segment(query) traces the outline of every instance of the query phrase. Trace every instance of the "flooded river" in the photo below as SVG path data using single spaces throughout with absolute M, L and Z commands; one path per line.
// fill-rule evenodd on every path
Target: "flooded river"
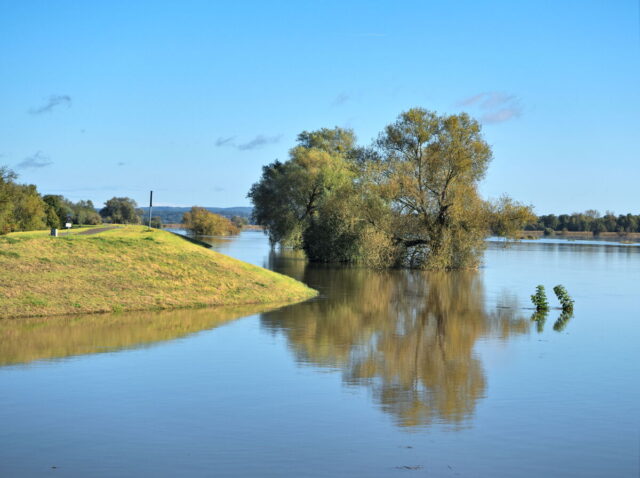
M 638 476 L 640 451 L 640 246 L 533 242 L 510 245 L 490 242 L 481 271 L 449 274 L 307 265 L 299 254 L 271 250 L 264 234 L 247 231 L 235 239 L 210 239 L 217 251 L 295 277 L 321 292 L 317 299 L 280 309 L 245 307 L 63 318 L 0 320 L 0 476 L 364 476 L 574 477 Z M 529 296 L 538 284 L 544 284 L 553 307 L 558 305 L 551 289 L 562 283 L 576 301 L 573 317 L 553 308 L 546 317 L 533 321 Z

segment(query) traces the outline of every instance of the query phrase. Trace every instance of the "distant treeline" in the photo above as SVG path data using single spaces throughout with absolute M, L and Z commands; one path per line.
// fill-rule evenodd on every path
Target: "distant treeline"
M 35 185 L 22 184 L 16 183 L 17 175 L 7 167 L 0 167 L 0 235 L 15 231 L 22 231 L 44 229 L 48 227 L 61 228 L 67 223 L 82 224 L 98 224 L 103 221 L 90 200 L 74 202 L 70 201 L 59 195 L 40 195 Z
M 608 211 L 602 216 L 597 210 L 588 210 L 582 213 L 577 213 L 556 215 L 552 214 L 538 216 L 537 222 L 527 225 L 525 230 L 541 230 L 548 234 L 555 232 L 591 232 L 595 235 L 606 232 L 629 233 L 640 232 L 640 215 L 627 214 L 625 215 L 616 215 L 612 212 Z
M 35 185 L 17 183 L 17 174 L 6 166 L 0 166 L 0 235 L 18 231 L 40 230 L 47 228 L 64 228 L 66 224 L 81 225 L 94 225 L 103 223 L 138 224 L 148 222 L 148 208 L 138 208 L 135 200 L 127 197 L 114 197 L 105 202 L 104 207 L 96 208 L 91 200 L 82 200 L 74 202 L 61 195 L 50 194 L 41 195 Z M 194 208 L 200 211 L 206 210 L 225 217 L 224 221 L 210 215 L 204 215 L 207 224 L 215 222 L 226 226 L 221 229 L 219 226 L 213 233 L 207 228 L 208 233 L 217 235 L 232 233 L 249 223 L 252 211 L 251 207 L 236 207 L 234 208 Z M 193 223 L 193 208 L 154 206 L 150 226 L 160 228 L 167 223 L 182 223 L 186 212 L 192 214 L 186 218 Z
M 104 222 L 113 223 L 137 224 L 142 222 L 142 211 L 138 209 L 136 203 L 133 199 L 125 197 L 114 197 L 105 202 L 105 206 L 98 210 L 91 200 L 82 200 L 74 202 L 61 195 L 50 194 L 41 195 L 35 185 L 17 183 L 17 174 L 6 166 L 0 166 L 0 235 L 18 231 L 40 230 L 47 228 L 64 228 L 67 224 L 82 225 L 96 225 Z M 161 223 L 156 217 L 151 220 L 153 227 L 160 227 Z
M 152 212 L 154 217 L 159 217 L 164 224 L 173 224 L 182 223 L 184 214 L 191 211 L 191 207 L 154 206 Z M 227 208 L 205 207 L 204 209 L 208 211 L 225 217 L 229 219 L 238 218 L 244 218 L 247 222 L 251 223 L 251 217 L 253 208 L 249 207 L 231 207 Z M 148 215 L 148 207 L 141 208 L 141 211 L 146 215 Z

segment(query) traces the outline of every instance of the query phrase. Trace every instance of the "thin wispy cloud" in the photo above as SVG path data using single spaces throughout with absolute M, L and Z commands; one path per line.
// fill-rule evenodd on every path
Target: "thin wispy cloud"
M 220 137 L 216 140 L 215 144 L 217 147 L 226 146 L 228 145 L 233 146 L 233 143 L 235 139 L 235 136 L 231 136 L 229 137 Z
M 332 102 L 332 106 L 339 106 L 344 104 L 350 100 L 351 98 L 349 95 L 343 92 L 336 96 Z
M 59 106 L 63 106 L 70 107 L 72 102 L 71 96 L 67 95 L 51 95 L 44 104 L 39 107 L 30 109 L 28 113 L 35 115 L 51 112 L 55 108 Z
M 236 147 L 240 150 L 251 150 L 260 148 L 267 145 L 277 143 L 281 139 L 281 135 L 274 136 L 268 137 L 269 136 L 258 135 L 252 140 L 248 142 L 239 145 Z
M 504 108 L 493 112 L 484 114 L 481 118 L 482 121 L 486 123 L 501 123 L 520 116 L 521 112 L 520 108 Z
M 251 140 L 243 143 L 235 143 L 235 136 L 227 137 L 219 137 L 214 144 L 218 147 L 232 147 L 242 151 L 258 149 L 265 146 L 279 142 L 282 136 L 283 135 L 269 136 L 260 134 Z
M 25 158 L 20 162 L 16 166 L 17 169 L 37 169 L 47 167 L 54 163 L 49 157 L 45 155 L 40 151 L 39 151 L 34 154 Z
M 469 97 L 458 102 L 456 106 L 475 107 L 482 111 L 481 120 L 486 123 L 500 123 L 521 116 L 522 112 L 522 107 L 517 97 L 503 92 L 491 91 L 493 92 L 485 92 Z

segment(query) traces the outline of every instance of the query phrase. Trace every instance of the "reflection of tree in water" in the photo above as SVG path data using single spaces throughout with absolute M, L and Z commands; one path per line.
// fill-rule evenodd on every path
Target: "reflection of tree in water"
M 484 309 L 484 293 L 480 277 L 474 273 L 430 273 L 406 271 L 374 272 L 370 270 L 343 268 L 324 268 L 315 266 L 304 269 L 304 282 L 319 289 L 328 297 L 262 315 L 262 324 L 269 329 L 284 333 L 300 362 L 342 369 L 345 383 L 369 386 L 376 400 L 386 412 L 390 412 L 401 426 L 424 425 L 439 421 L 458 425 L 472 415 L 477 401 L 486 391 L 486 381 L 481 363 L 472 351 L 476 342 L 480 337 L 495 336 L 506 338 L 512 334 L 526 333 L 529 329 L 529 320 L 513 317 L 513 309 L 501 309 L 499 313 L 487 314 Z M 282 271 L 300 277 L 301 261 L 291 263 L 297 270 L 288 271 L 285 263 L 272 264 Z

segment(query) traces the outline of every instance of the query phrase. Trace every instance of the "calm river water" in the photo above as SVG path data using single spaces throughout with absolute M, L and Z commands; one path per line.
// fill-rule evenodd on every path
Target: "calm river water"
M 264 234 L 247 231 L 235 240 L 213 240 L 214 247 L 225 254 L 288 274 L 321 291 L 319 299 L 271 311 L 258 307 L 0 321 L 0 476 L 301 476 L 637 477 L 640 469 L 640 247 L 569 243 L 490 244 L 480 272 L 443 274 L 403 271 L 378 272 L 357 268 L 310 266 L 297 254 L 270 251 Z M 537 284 L 545 285 L 553 306 L 557 305 L 551 288 L 563 283 L 576 302 L 573 318 L 552 309 L 545 320 L 532 321 L 529 297 Z

